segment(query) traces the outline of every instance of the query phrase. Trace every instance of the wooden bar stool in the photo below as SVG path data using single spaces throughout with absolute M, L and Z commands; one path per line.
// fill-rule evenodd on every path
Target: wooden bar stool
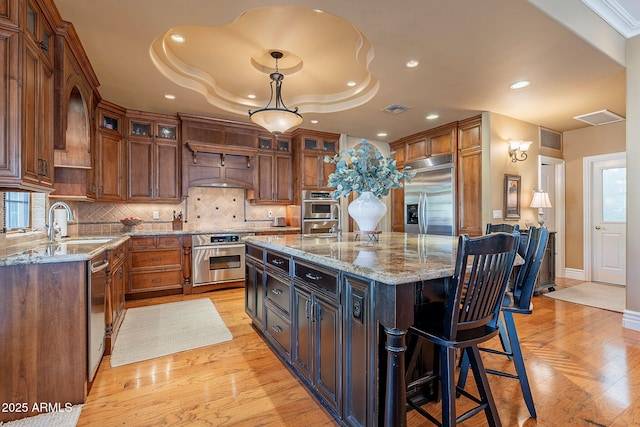
M 537 416 L 530 387 L 513 315 L 518 314 L 531 314 L 533 310 L 533 305 L 531 301 L 534 291 L 535 283 L 548 240 L 548 230 L 544 228 L 534 228 L 530 229 L 527 248 L 524 258 L 525 262 L 521 267 L 515 282 L 513 291 L 506 294 L 503 303 L 502 311 L 504 320 L 504 325 L 500 319 L 500 337 L 503 347 L 503 351 L 493 349 L 479 348 L 483 351 L 506 356 L 515 363 L 516 374 L 490 369 L 486 369 L 486 372 L 496 375 L 518 379 L 520 383 L 522 394 L 531 417 L 536 418 Z M 464 388 L 469 368 L 469 360 L 463 357 L 458 384 L 458 388 Z
M 478 344 L 498 335 L 498 320 L 503 298 L 515 258 L 520 233 L 496 233 L 473 239 L 466 235 L 460 236 L 454 275 L 448 280 L 446 301 L 444 303 L 444 315 L 436 322 L 431 316 L 409 328 L 409 332 L 434 343 L 438 347 L 440 359 L 438 377 L 441 389 L 442 418 L 441 422 L 422 408 L 420 399 L 409 397 L 406 403 L 437 426 L 452 426 L 484 410 L 490 426 L 502 426 L 489 386 L 478 348 Z M 479 398 L 455 386 L 456 354 L 460 348 L 468 359 L 479 389 Z M 478 405 L 458 417 L 456 413 L 456 393 L 460 393 Z M 411 389 L 421 382 L 420 378 L 407 387 Z

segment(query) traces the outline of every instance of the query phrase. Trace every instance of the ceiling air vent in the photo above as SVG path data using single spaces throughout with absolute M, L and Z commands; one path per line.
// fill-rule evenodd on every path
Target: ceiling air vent
M 409 109 L 409 107 L 397 104 L 393 104 L 381 110 L 392 114 L 398 114 L 403 112 Z
M 574 119 L 596 126 L 601 125 L 612 123 L 624 120 L 624 118 L 606 109 L 574 117 Z

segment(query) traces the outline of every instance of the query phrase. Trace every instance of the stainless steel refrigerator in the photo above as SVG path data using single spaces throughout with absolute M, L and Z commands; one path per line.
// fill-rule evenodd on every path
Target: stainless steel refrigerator
M 404 183 L 404 190 L 405 198 L 404 205 L 404 216 L 405 232 L 412 233 L 446 235 L 454 235 L 454 175 L 453 158 L 450 154 L 422 160 L 406 164 L 417 172 L 411 183 Z

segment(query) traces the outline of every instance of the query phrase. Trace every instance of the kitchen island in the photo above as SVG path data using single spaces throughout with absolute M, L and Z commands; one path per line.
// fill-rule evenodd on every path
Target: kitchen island
M 253 325 L 280 358 L 304 383 L 337 420 L 348 426 L 373 425 L 401 426 L 406 424 L 405 401 L 405 357 L 407 328 L 413 324 L 415 307 L 426 302 L 434 295 L 442 295 L 444 278 L 451 276 L 454 270 L 458 241 L 455 237 L 384 232 L 373 242 L 368 236 L 349 233 L 331 237 L 297 235 L 246 237 L 246 311 L 251 316 Z

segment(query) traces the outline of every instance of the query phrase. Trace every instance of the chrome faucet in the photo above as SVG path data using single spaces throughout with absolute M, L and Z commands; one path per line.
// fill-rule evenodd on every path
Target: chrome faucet
M 340 237 L 342 232 L 342 228 L 341 207 L 340 205 L 338 201 L 338 203 L 332 205 L 332 210 L 331 208 L 332 216 L 332 217 L 337 219 L 338 221 L 337 228 L 336 225 L 332 225 L 331 229 L 329 230 L 331 234 L 337 234 L 338 237 Z M 333 217 L 333 208 L 335 207 L 337 215 Z
M 57 240 L 56 237 L 56 228 L 54 225 L 54 221 L 53 217 L 54 213 L 54 209 L 57 207 L 63 207 L 67 212 L 67 220 L 70 221 L 74 220 L 72 211 L 70 207 L 64 202 L 59 201 L 54 203 L 49 207 L 48 216 L 47 234 L 49 242 L 53 242 Z

